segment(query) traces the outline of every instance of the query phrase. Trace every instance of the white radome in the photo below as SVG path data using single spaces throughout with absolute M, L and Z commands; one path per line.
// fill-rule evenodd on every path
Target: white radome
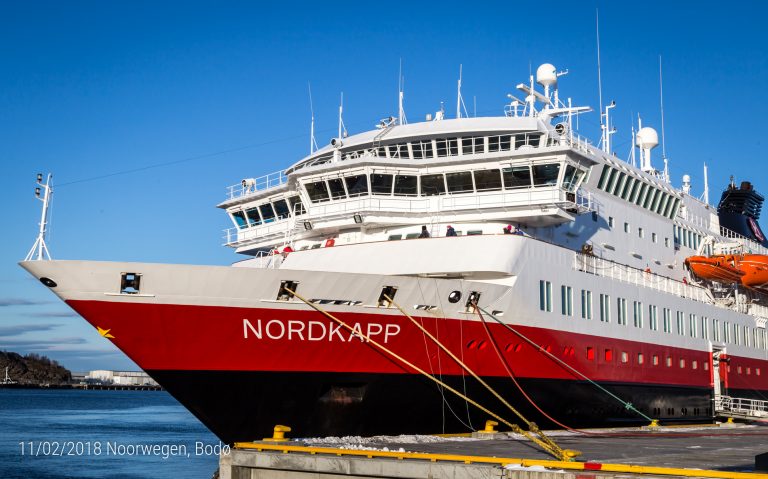
M 648 127 L 644 127 L 637 132 L 636 139 L 636 145 L 643 149 L 651 149 L 656 147 L 659 143 L 658 134 L 655 129 Z
M 536 81 L 541 85 L 546 87 L 554 85 L 557 83 L 557 75 L 555 66 L 548 63 L 540 65 L 537 69 L 536 74 Z

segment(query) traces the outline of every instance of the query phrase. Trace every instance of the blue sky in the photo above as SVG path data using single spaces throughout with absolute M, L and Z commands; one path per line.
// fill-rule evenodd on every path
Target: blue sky
M 0 349 L 47 354 L 74 370 L 105 368 L 135 369 L 133 364 L 16 265 L 34 242 L 40 205 L 32 195 L 37 172 L 53 172 L 56 188 L 49 245 L 54 258 L 226 264 L 238 258 L 221 244 L 221 230 L 231 223 L 214 205 L 224 199 L 225 186 L 283 168 L 308 153 L 309 107 L 306 82 L 312 82 L 318 142 L 325 145 L 335 132 L 339 93 L 344 92 L 346 125 L 351 134 L 372 128 L 376 120 L 396 113 L 398 64 L 402 58 L 405 81 L 405 109 L 410 122 L 421 120 L 444 100 L 449 117 L 454 114 L 458 66 L 463 63 L 465 100 L 471 113 L 476 98 L 478 116 L 501 115 L 507 94 L 542 62 L 571 72 L 560 81 L 561 96 L 594 107 L 598 106 L 594 8 L 599 7 L 604 99 L 616 101 L 614 146 L 621 158 L 629 154 L 631 118 L 640 113 L 645 124 L 660 130 L 658 56 L 663 55 L 666 143 L 673 183 L 678 187 L 683 173 L 692 174 L 695 194 L 701 193 L 703 161 L 710 165 L 711 202 L 716 202 L 730 175 L 751 179 L 762 193 L 768 193 L 762 118 L 768 108 L 766 47 L 763 20 L 768 12 L 767 2 L 668 2 L 552 2 L 538 4 L 507 2 L 372 3 L 232 2 L 29 2 L 0 2 L 0 194 L 3 235 L 0 257 Z M 597 140 L 599 118 L 596 112 L 580 118 L 580 132 Z

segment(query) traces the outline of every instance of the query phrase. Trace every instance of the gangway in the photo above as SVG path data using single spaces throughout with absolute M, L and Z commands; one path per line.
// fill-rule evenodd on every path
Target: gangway
M 738 419 L 755 420 L 768 418 L 768 401 L 755 399 L 743 398 L 739 398 L 722 395 L 716 395 L 714 401 L 714 407 L 715 415 L 725 417 Z

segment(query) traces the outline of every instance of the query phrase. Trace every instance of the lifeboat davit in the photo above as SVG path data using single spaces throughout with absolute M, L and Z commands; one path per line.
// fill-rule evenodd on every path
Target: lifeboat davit
M 745 287 L 759 289 L 768 292 L 768 256 L 755 254 L 746 254 L 739 260 L 739 268 L 745 273 L 741 278 L 741 282 Z
M 724 283 L 737 283 L 741 281 L 742 277 L 746 275 L 745 271 L 739 268 L 739 258 L 734 255 L 716 255 L 711 257 L 701 256 L 693 256 L 686 258 L 685 263 L 695 276 L 702 279 Z

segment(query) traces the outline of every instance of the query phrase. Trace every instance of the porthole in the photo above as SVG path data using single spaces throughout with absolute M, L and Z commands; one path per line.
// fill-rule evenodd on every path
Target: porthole
M 41 277 L 40 280 L 41 283 L 50 288 L 53 288 L 57 286 L 57 283 L 51 279 L 46 277 Z
M 456 303 L 460 301 L 462 296 L 461 292 L 459 291 L 453 291 L 449 294 L 448 299 L 450 303 Z

